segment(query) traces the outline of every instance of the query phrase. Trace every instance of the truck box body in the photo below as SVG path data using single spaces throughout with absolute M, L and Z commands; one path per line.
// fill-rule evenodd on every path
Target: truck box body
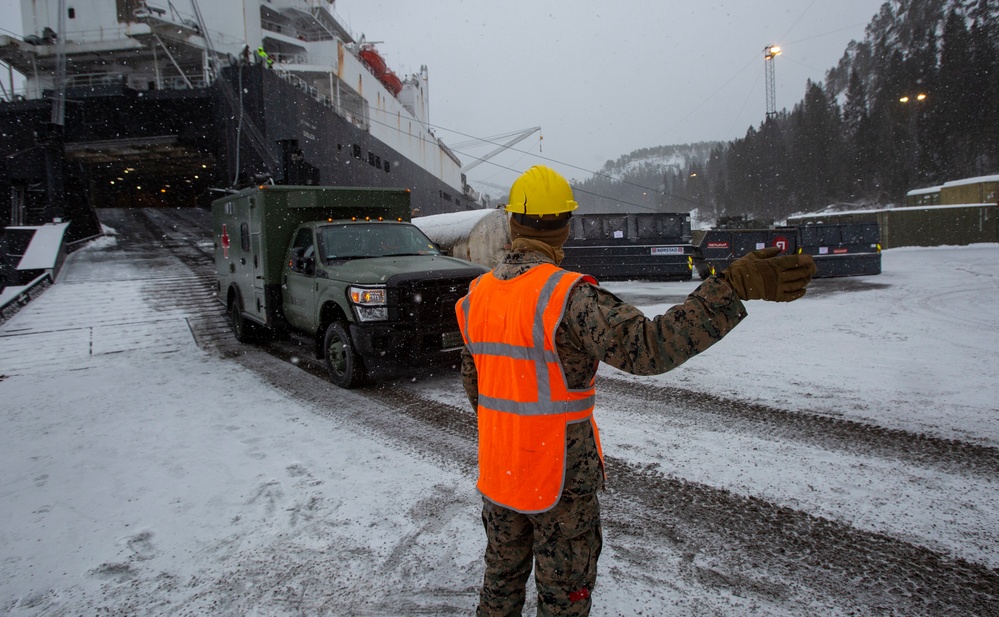
M 879 225 L 875 222 L 857 222 L 853 223 L 820 223 L 799 226 L 802 251 L 813 256 L 817 269 L 815 278 L 823 278 L 846 276 L 872 275 L 881 273 L 881 250 Z
M 619 214 L 586 214 L 572 217 L 570 236 L 563 248 L 565 255 L 560 267 L 592 275 L 599 280 L 691 280 L 693 248 L 691 242 L 690 215 L 685 213 L 623 213 Z
M 411 222 L 408 190 L 334 187 L 265 186 L 242 191 L 213 202 L 213 219 L 219 299 L 226 305 L 239 341 L 251 340 L 256 329 L 300 332 L 314 340 L 317 357 L 326 358 L 332 381 L 344 387 L 356 386 L 373 369 L 411 368 L 444 361 L 453 362 L 462 345 L 454 305 L 467 291 L 469 282 L 487 270 L 484 266 L 442 255 L 437 247 Z

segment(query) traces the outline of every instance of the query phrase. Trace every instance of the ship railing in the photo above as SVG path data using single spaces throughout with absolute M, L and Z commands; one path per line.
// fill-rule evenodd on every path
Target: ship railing
M 81 88 L 114 87 L 125 85 L 125 75 L 118 73 L 86 73 L 84 74 L 75 74 L 66 78 L 66 87 Z
M 367 119 L 352 112 L 344 106 L 337 104 L 335 100 L 319 90 L 308 82 L 286 68 L 276 64 L 275 67 L 275 72 L 279 77 L 298 89 L 307 93 L 320 103 L 326 107 L 333 110 L 336 114 L 346 119 L 359 128 L 367 131 L 369 127 Z
M 276 63 L 291 64 L 305 64 L 309 62 L 309 55 L 306 53 L 285 53 L 278 52 L 269 54 L 269 57 L 273 59 Z
M 67 31 L 65 37 L 67 43 L 85 43 L 100 42 L 120 40 L 126 40 L 130 38 L 131 30 L 128 26 L 113 27 L 85 30 Z
M 261 24 L 264 31 L 276 34 L 302 42 L 311 42 L 332 40 L 336 37 L 332 33 L 324 29 L 303 29 L 284 23 L 278 22 L 271 20 L 262 19 Z M 318 25 L 322 28 L 322 23 Z
M 89 73 L 68 76 L 66 82 L 66 88 L 120 87 L 127 84 L 126 75 L 118 73 Z M 207 88 L 209 84 L 203 74 L 189 76 L 185 79 L 180 76 L 164 77 L 160 79 L 157 87 L 166 90 L 183 90 L 191 88 Z
M 0 101 L 7 102 L 23 101 L 31 98 L 31 92 L 28 90 L 27 85 L 22 83 L 21 85 L 9 84 L 3 85 L 0 89 Z
M 179 76 L 161 78 L 159 82 L 159 88 L 166 90 L 184 90 L 193 88 L 196 89 L 207 88 L 210 84 L 209 80 L 202 74 L 190 75 L 186 78 Z
M 322 31 L 305 32 L 297 29 L 287 21 L 277 21 L 273 19 L 264 19 L 260 21 L 264 29 L 287 35 L 292 32 L 293 38 L 300 38 L 304 35 L 306 41 L 326 41 L 336 38 L 352 40 L 352 35 L 341 25 L 343 22 L 333 9 L 333 3 L 328 0 L 304 0 L 308 7 L 309 12 L 316 21 Z M 289 9 L 295 12 L 301 11 L 303 0 L 268 0 L 268 7 L 279 14 Z
M 290 27 L 283 23 L 262 18 L 260 22 L 263 30 L 270 32 L 281 34 L 295 38 L 297 32 L 294 28 Z

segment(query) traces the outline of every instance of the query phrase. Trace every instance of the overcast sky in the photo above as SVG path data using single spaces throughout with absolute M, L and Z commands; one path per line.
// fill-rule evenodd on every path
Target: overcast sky
M 390 67 L 402 76 L 429 67 L 431 123 L 445 143 L 455 144 L 540 126 L 538 133 L 468 173 L 471 179 L 507 186 L 519 172 L 536 163 L 549 164 L 570 178 L 586 179 L 606 161 L 643 147 L 738 138 L 763 119 L 766 109 L 763 49 L 777 43 L 785 50 L 775 63 L 777 107 L 790 108 L 803 97 L 807 80 L 823 81 L 825 72 L 837 63 L 851 39 L 862 40 L 865 28 L 884 0 L 734 0 L 710 3 L 657 0 L 596 1 L 592 0 L 436 0 L 432 2 L 405 2 L 401 0 L 336 0 L 335 9 L 355 34 L 377 42 Z M 19 0 L 1 0 L 2 29 L 20 34 Z M 486 143 L 475 148 L 455 148 L 466 165 L 495 147 Z
M 354 31 L 378 42 L 391 68 L 402 75 L 429 66 L 432 122 L 447 144 L 541 126 L 543 157 L 570 178 L 585 179 L 609 160 L 643 147 L 742 137 L 750 125 L 759 125 L 766 113 L 763 48 L 775 42 L 785 49 L 775 65 L 777 107 L 790 108 L 804 96 L 806 80 L 822 81 L 827 70 L 835 65 L 852 39 L 862 40 L 865 28 L 884 0 L 732 0 L 724 2 L 549 0 L 439 0 L 429 3 L 384 0 L 336 0 L 335 9 Z M 539 161 L 538 134 L 514 147 L 531 153 L 508 152 L 478 167 L 468 176 L 507 185 L 517 174 L 505 168 L 522 170 Z M 460 152 L 481 156 L 493 149 L 489 145 Z

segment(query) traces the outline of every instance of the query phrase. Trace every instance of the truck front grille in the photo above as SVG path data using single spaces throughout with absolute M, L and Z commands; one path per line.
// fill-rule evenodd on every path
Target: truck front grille
M 455 278 L 449 279 L 414 281 L 408 281 L 396 287 L 389 287 L 390 320 L 409 323 L 421 328 L 443 331 L 457 330 L 457 321 L 455 313 L 455 303 L 467 293 L 471 277 Z

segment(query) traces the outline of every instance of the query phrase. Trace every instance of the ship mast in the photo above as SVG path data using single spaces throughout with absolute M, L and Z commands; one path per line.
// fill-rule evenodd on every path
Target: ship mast
M 63 127 L 65 123 L 65 93 L 66 71 L 66 0 L 58 0 L 58 33 L 56 39 L 56 63 L 54 77 L 54 92 L 50 123 L 56 126 Z
M 56 62 L 54 74 L 54 92 L 51 111 L 49 130 L 43 145 L 45 161 L 46 184 L 47 192 L 46 219 L 51 220 L 61 219 L 65 213 L 64 143 L 66 76 L 66 0 L 59 0 L 56 42 Z

